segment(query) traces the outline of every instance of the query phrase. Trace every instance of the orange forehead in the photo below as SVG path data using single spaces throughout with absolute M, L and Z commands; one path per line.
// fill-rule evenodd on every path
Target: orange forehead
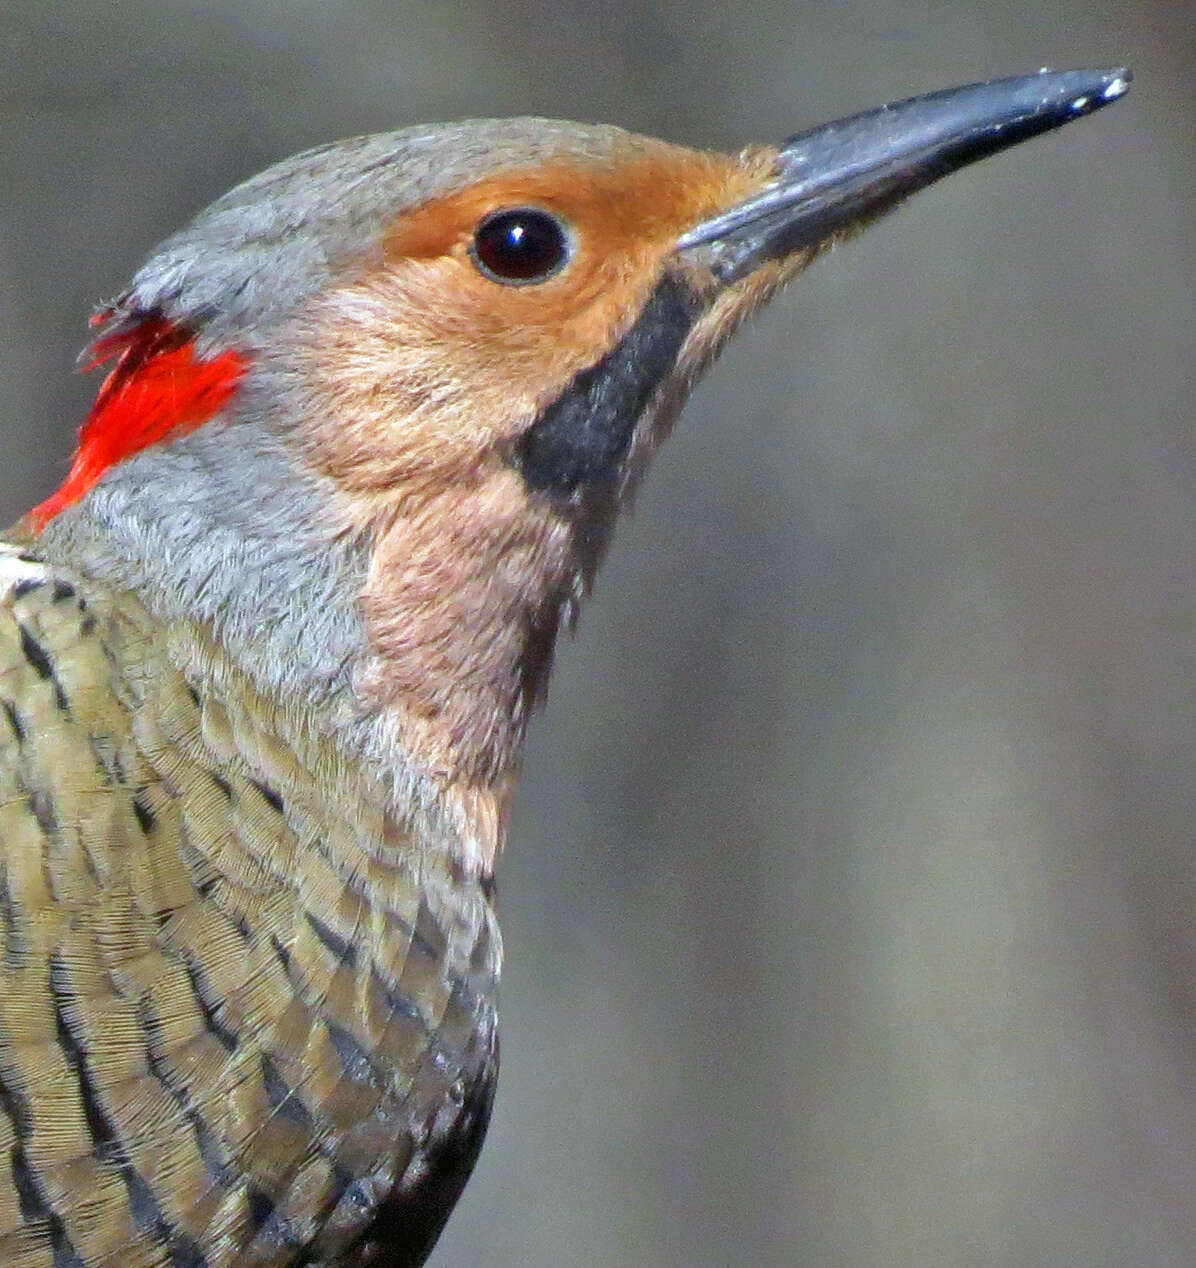
M 629 145 L 628 155 L 604 160 L 562 159 L 503 171 L 404 213 L 392 225 L 386 241 L 387 257 L 413 260 L 455 257 L 465 263 L 474 232 L 484 217 L 501 209 L 533 206 L 552 212 L 570 226 L 576 253 L 569 266 L 548 282 L 538 286 L 509 288 L 479 276 L 480 288 L 501 305 L 525 306 L 583 296 L 600 277 L 609 284 L 612 272 L 633 273 L 666 253 L 686 228 L 756 192 L 772 173 L 773 157 L 766 152 L 738 157 L 689 150 L 660 143 Z

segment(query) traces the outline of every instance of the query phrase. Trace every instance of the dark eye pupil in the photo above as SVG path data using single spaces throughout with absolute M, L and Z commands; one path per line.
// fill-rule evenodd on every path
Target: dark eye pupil
M 475 234 L 473 252 L 482 271 L 496 281 L 515 284 L 543 281 L 559 270 L 568 259 L 569 243 L 564 226 L 551 214 L 533 207 L 496 212 L 482 221 Z

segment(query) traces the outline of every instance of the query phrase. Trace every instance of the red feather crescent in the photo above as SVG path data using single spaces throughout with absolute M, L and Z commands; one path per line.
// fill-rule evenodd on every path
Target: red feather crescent
M 152 444 L 194 431 L 226 405 L 236 391 L 248 365 L 243 355 L 230 350 L 206 360 L 195 357 L 194 333 L 156 314 L 147 314 L 129 328 L 121 328 L 97 339 L 91 346 L 88 370 L 117 358 L 80 430 L 71 471 L 57 492 L 30 511 L 28 518 L 35 532 L 40 532 L 55 515 L 84 496 L 109 468 Z M 101 310 L 93 319 L 93 326 L 111 319 L 113 310 Z

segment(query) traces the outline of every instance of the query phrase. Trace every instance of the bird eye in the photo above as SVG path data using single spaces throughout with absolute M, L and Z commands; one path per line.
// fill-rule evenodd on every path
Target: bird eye
M 481 221 L 475 233 L 470 253 L 480 271 L 491 280 L 507 285 L 523 285 L 543 282 L 560 270 L 569 260 L 572 248 L 570 235 L 565 225 L 552 214 L 538 208 L 516 208 L 494 212 Z

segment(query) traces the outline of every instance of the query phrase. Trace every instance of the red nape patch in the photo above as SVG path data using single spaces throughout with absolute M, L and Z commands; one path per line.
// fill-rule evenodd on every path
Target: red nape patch
M 28 520 L 37 533 L 58 513 L 81 499 L 109 468 L 154 443 L 195 430 L 230 401 L 242 378 L 248 362 L 233 350 L 204 361 L 194 356 L 194 334 L 157 315 L 148 315 L 131 328 L 118 330 L 94 341 L 88 370 L 117 357 L 117 363 L 102 384 L 92 409 L 81 427 L 71 472 L 56 493 L 29 512 Z M 92 322 L 101 325 L 112 314 L 100 311 Z

